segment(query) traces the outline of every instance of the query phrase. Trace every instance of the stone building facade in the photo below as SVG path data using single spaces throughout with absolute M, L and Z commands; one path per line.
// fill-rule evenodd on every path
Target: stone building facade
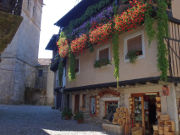
M 12 41 L 11 42 L 1 55 L 0 72 L 0 103 L 11 104 L 15 104 L 24 103 L 24 95 L 25 87 L 33 87 L 35 86 L 35 82 L 36 72 L 37 72 L 36 67 L 38 63 L 38 58 L 39 44 L 40 34 L 41 20 L 42 10 L 43 0 L 24 0 L 22 4 L 22 8 L 21 15 L 24 18 Z

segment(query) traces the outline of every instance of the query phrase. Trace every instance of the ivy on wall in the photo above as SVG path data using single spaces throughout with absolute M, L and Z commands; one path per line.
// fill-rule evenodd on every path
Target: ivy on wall
M 167 7 L 167 3 L 166 0 L 157 0 L 158 7 L 157 14 L 157 32 L 158 48 L 158 67 L 161 72 L 161 80 L 166 81 L 167 81 L 168 64 L 167 54 L 167 50 L 166 45 L 164 41 L 164 37 L 167 37 L 168 35 L 168 16 L 166 12 Z
M 114 33 L 116 34 L 113 34 L 112 38 L 113 52 L 114 67 L 114 77 L 116 78 L 117 82 L 117 89 L 119 86 L 119 37 L 118 33 Z
M 153 18 L 153 11 L 152 6 L 150 2 L 147 2 L 148 6 L 148 7 L 145 14 L 145 29 L 148 37 L 148 41 L 150 45 L 152 41 L 155 37 L 157 40 L 158 44 L 157 48 L 158 52 L 157 57 L 158 67 L 161 72 L 161 76 L 160 77 L 162 81 L 167 81 L 168 66 L 167 51 L 166 45 L 163 38 L 168 36 L 168 16 L 166 12 L 166 11 L 168 7 L 168 1 L 166 0 L 157 0 L 156 3 L 158 8 L 156 14 L 157 14 L 155 18 Z M 153 25 L 155 22 L 156 19 L 157 21 L 157 28 L 155 27 L 153 27 Z
M 150 45 L 152 41 L 155 37 L 156 32 L 155 31 L 153 27 L 154 22 L 155 20 L 152 16 L 153 10 L 152 6 L 148 1 L 147 3 L 147 8 L 145 14 L 145 20 L 144 24 L 145 22 L 145 27 L 146 33 L 148 37 L 148 44 Z
M 74 80 L 75 78 L 75 58 L 72 52 L 71 51 L 70 49 L 69 51 L 69 64 L 68 77 L 70 81 Z

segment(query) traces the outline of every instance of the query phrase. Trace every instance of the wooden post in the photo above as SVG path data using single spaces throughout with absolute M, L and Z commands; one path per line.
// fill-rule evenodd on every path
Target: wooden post
M 80 94 L 80 106 L 79 110 L 82 111 L 83 111 L 83 94 Z

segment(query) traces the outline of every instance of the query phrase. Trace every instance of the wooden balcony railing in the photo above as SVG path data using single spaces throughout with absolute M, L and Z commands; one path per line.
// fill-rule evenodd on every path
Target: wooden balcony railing
M 165 38 L 167 45 L 168 52 L 169 66 L 169 76 L 175 78 L 180 78 L 180 24 L 178 23 L 170 22 L 169 25 L 169 37 Z
M 23 0 L 0 0 L 0 11 L 2 11 L 13 14 L 14 15 L 20 15 L 21 13 L 22 6 Z

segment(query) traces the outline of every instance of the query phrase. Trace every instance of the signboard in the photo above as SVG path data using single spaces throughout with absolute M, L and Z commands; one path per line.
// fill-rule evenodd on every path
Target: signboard
M 163 96 L 169 96 L 170 91 L 167 85 L 164 85 L 162 88 L 162 92 Z

